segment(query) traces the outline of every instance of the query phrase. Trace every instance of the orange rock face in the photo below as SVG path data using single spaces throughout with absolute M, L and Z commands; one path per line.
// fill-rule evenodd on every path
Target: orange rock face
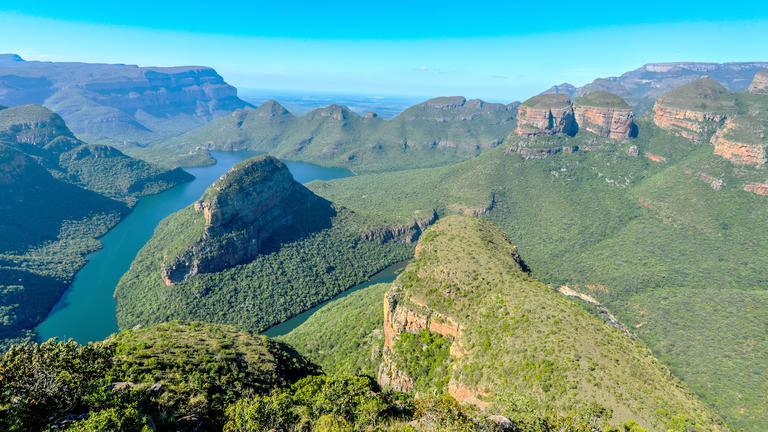
M 755 75 L 754 79 L 748 90 L 750 93 L 768 95 L 768 70 L 763 70 Z
M 763 184 L 755 183 L 753 184 L 749 184 L 744 187 L 744 191 L 755 193 L 759 195 L 768 195 L 768 184 Z
M 762 164 L 766 163 L 765 144 L 753 144 L 740 142 L 726 138 L 729 131 L 733 129 L 736 125 L 733 121 L 729 119 L 722 128 L 715 133 L 711 140 L 711 144 L 714 145 L 714 153 L 738 165 Z
M 574 105 L 574 111 L 575 119 L 580 129 L 584 129 L 597 135 L 607 137 L 614 139 L 621 139 L 629 137 L 632 131 L 633 123 L 633 114 L 631 110 L 627 109 L 605 108 L 590 106 L 586 106 Z
M 517 125 L 515 132 L 520 136 L 529 136 L 551 135 L 561 133 L 571 134 L 575 127 L 575 120 L 573 114 L 573 108 L 569 105 L 560 107 L 556 107 L 541 109 L 522 105 L 518 107 Z
M 658 102 L 653 106 L 654 114 L 653 121 L 658 127 L 668 130 L 674 134 L 680 136 L 690 139 L 695 142 L 703 142 L 709 132 L 715 130 L 720 123 L 725 120 L 726 116 L 721 114 L 686 110 L 665 106 Z

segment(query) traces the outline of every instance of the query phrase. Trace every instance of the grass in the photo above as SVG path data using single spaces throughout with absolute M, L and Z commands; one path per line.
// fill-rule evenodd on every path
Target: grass
M 768 348 L 761 328 L 739 313 L 749 300 L 761 309 L 766 267 L 764 256 L 768 231 L 766 198 L 741 190 L 746 183 L 764 182 L 768 175 L 764 167 L 735 166 L 713 154 L 711 145 L 697 145 L 663 131 L 641 117 L 638 138 L 613 144 L 580 134 L 566 142 L 602 146 L 604 150 L 553 155 L 540 160 L 505 153 L 505 148 L 517 145 L 514 135 L 501 147 L 456 166 L 361 176 L 310 185 L 316 193 L 355 210 L 401 218 L 434 207 L 442 217 L 469 208 L 492 208 L 485 217 L 498 224 L 517 245 L 536 278 L 551 285 L 574 284 L 607 305 L 620 320 L 632 326 L 642 324 L 637 335 L 734 428 L 755 431 L 767 420 L 765 402 L 758 394 L 768 392 L 768 383 L 758 378 L 768 372 L 765 365 L 751 360 Z M 696 304 L 697 308 L 681 308 L 672 316 L 661 312 L 656 292 L 678 292 L 676 301 Z M 724 339 L 705 337 L 727 321 L 740 329 Z M 716 312 L 711 299 L 699 293 L 718 291 L 729 312 Z M 711 325 L 692 328 L 688 323 L 706 315 L 711 310 Z M 702 174 L 725 182 L 722 190 L 713 190 Z M 644 154 L 662 155 L 666 162 L 651 162 Z M 634 158 L 625 152 L 632 145 L 638 146 L 640 155 Z M 606 291 L 584 288 L 600 284 Z
M 623 109 L 630 109 L 629 104 L 621 97 L 611 93 L 603 91 L 598 91 L 592 92 L 579 97 L 574 100 L 574 105 L 589 106 Z
M 381 351 L 383 344 L 383 323 L 382 300 L 386 291 L 390 288 L 390 284 L 376 284 L 351 293 L 347 296 L 333 301 L 322 307 L 303 323 L 286 335 L 279 338 L 291 345 L 308 358 L 322 367 L 327 375 L 366 375 L 374 377 L 381 361 Z

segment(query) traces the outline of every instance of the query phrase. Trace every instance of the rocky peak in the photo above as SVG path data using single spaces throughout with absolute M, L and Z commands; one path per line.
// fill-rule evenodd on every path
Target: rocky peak
M 751 94 L 759 94 L 768 95 L 768 69 L 760 71 L 756 74 L 748 90 Z
M 368 119 L 378 118 L 379 117 L 377 113 L 373 112 L 366 112 L 363 116 L 363 118 Z
M 552 135 L 562 133 L 568 135 L 574 135 L 577 129 L 570 97 L 566 94 L 542 94 L 529 99 L 518 107 L 517 126 L 516 133 L 521 136 Z
M 255 111 L 258 116 L 263 117 L 276 117 L 289 114 L 291 113 L 284 107 L 274 99 L 270 99 L 258 107 Z
M 359 116 L 346 106 L 336 104 L 332 104 L 325 107 L 319 108 L 314 110 L 307 115 L 308 118 L 313 119 L 328 117 L 334 120 L 340 121 L 349 119 L 351 117 L 355 117 Z
M 37 147 L 43 147 L 58 137 L 68 137 L 74 139 L 74 136 L 60 116 L 46 108 L 39 105 L 22 105 L 0 110 L 0 132 L 3 132 L 13 140 L 20 144 L 25 144 Z
M 574 100 L 573 106 L 575 119 L 578 125 L 579 129 L 583 129 L 600 136 L 608 137 L 614 139 L 622 139 L 636 135 L 636 127 L 633 122 L 633 113 L 628 103 L 620 97 L 611 93 L 600 91 L 582 96 Z
M 563 84 L 553 86 L 540 94 L 566 94 L 570 96 L 574 96 L 578 88 L 569 83 L 561 83 Z
M 329 225 L 329 220 L 334 212 L 329 202 L 317 196 L 294 180 L 288 168 L 280 161 L 270 156 L 259 156 L 237 164 L 207 189 L 200 201 L 194 204 L 193 209 L 202 220 L 202 232 L 198 233 L 195 240 L 174 256 L 165 256 L 162 268 L 162 277 L 167 286 L 187 279 L 199 273 L 216 272 L 251 260 L 286 240 Z
M 669 91 L 660 96 L 653 108 L 654 115 L 653 120 L 656 125 L 674 134 L 688 138 L 695 142 L 705 141 L 725 120 L 728 114 L 734 112 L 736 108 L 733 95 L 724 87 L 717 82 L 705 76 Z
M 445 110 L 458 108 L 462 106 L 467 102 L 466 98 L 459 96 L 453 96 L 451 97 L 439 97 L 430 99 L 423 103 L 426 107 L 436 109 L 445 109 Z

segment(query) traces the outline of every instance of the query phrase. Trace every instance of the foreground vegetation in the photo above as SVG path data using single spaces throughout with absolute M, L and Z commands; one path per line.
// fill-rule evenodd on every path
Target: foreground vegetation
M 460 405 L 448 396 L 415 399 L 412 395 L 381 390 L 371 378 L 363 376 L 327 376 L 284 343 L 238 331 L 231 327 L 199 323 L 172 322 L 152 327 L 123 332 L 102 342 L 81 346 L 71 341 L 19 345 L 0 357 L 0 426 L 3 430 L 31 432 L 53 430 L 76 432 L 114 431 L 124 432 L 175 431 L 179 430 L 260 432 L 270 430 L 299 431 L 498 431 L 495 421 L 476 409 Z M 517 421 L 510 430 L 525 432 L 619 430 L 605 427 L 605 411 L 592 409 L 561 416 L 549 415 Z M 630 424 L 621 430 L 644 431 Z

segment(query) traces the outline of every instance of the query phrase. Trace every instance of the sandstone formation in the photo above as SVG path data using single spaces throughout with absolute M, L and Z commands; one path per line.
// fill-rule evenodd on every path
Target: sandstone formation
M 134 65 L 69 63 L 26 61 L 15 55 L 0 55 L 0 103 L 9 105 L 38 104 L 43 105 L 59 113 L 79 136 L 105 138 L 121 143 L 125 140 L 155 140 L 166 139 L 206 123 L 214 118 L 249 105 L 237 97 L 237 90 L 228 84 L 212 68 L 197 66 L 169 67 L 139 67 Z
M 628 104 L 621 97 L 605 92 L 594 92 L 576 99 L 573 105 L 575 119 L 580 129 L 584 129 L 597 135 L 617 139 L 621 139 L 636 135 L 636 127 L 633 122 L 633 113 Z
M 765 148 L 768 143 L 768 138 L 764 133 L 764 127 L 751 121 L 745 117 L 735 117 L 727 119 L 723 127 L 718 130 L 711 139 L 711 143 L 714 147 L 714 153 L 719 155 L 737 165 L 757 165 L 766 163 L 766 155 Z
M 653 108 L 654 115 L 653 120 L 656 125 L 676 135 L 684 137 L 698 143 L 704 142 L 716 131 L 725 120 L 727 115 L 735 111 L 735 104 L 733 96 L 720 84 L 708 78 L 704 77 L 670 91 L 659 97 Z
M 518 135 L 531 137 L 532 136 L 561 134 L 572 135 L 576 133 L 577 127 L 572 106 L 570 102 L 570 97 L 566 94 L 544 94 L 532 98 L 526 101 L 518 107 L 517 126 L 515 130 Z
M 361 236 L 362 240 L 373 241 L 379 243 L 385 243 L 393 241 L 397 241 L 410 244 L 416 241 L 424 231 L 438 219 L 438 214 L 433 208 L 429 215 L 424 217 L 415 219 L 411 224 L 374 229 L 364 232 Z
M 745 191 L 754 193 L 760 195 L 768 195 L 768 183 L 753 183 L 746 185 L 744 188 Z
M 606 91 L 620 96 L 630 104 L 636 114 L 644 113 L 651 108 L 659 96 L 674 88 L 702 77 L 706 75 L 719 83 L 732 92 L 746 90 L 755 73 L 768 67 L 768 62 L 743 62 L 717 63 L 679 62 L 652 63 L 615 77 L 599 78 L 584 86 L 571 90 L 571 96 L 578 97 L 595 91 Z
M 751 84 L 748 89 L 749 93 L 756 94 L 768 95 L 768 69 L 760 71 L 756 74 Z
M 202 229 L 198 238 L 176 255 L 164 257 L 161 276 L 167 287 L 200 273 L 216 272 L 251 260 L 280 241 L 329 224 L 329 219 L 334 212 L 330 203 L 312 193 L 302 185 L 295 181 L 285 164 L 272 157 L 263 156 L 250 159 L 237 165 L 208 188 L 201 200 L 194 204 L 193 210 L 202 221 Z

